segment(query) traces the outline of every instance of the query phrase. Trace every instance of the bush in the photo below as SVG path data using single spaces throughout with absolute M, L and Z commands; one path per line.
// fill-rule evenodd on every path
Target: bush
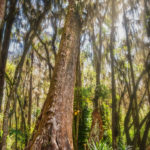
M 89 150 L 112 150 L 112 148 L 108 146 L 110 145 L 106 144 L 108 143 L 103 141 L 97 142 L 95 143 L 93 140 L 91 144 L 88 144 Z

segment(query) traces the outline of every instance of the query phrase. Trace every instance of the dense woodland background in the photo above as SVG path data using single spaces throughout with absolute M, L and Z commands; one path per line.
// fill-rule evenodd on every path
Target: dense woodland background
M 128 149 L 135 150 L 149 150 L 150 140 L 150 0 L 44 0 L 0 0 L 0 150 L 85 150 L 124 150 Z

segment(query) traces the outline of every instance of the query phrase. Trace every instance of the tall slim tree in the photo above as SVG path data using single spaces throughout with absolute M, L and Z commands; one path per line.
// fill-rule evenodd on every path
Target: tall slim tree
M 117 119 L 119 119 L 118 110 L 116 94 L 116 89 L 115 72 L 115 65 L 114 67 L 115 63 L 114 52 L 115 44 L 114 46 L 115 42 L 115 17 L 116 15 L 115 0 L 112 0 L 112 6 L 111 4 L 112 8 L 111 6 L 112 12 L 111 16 L 112 22 L 111 28 L 110 43 L 110 49 L 111 65 L 111 76 L 112 92 L 112 146 L 114 150 L 117 150 L 118 149 L 117 142 L 118 144 L 117 139 L 119 134 L 118 129 L 119 125 L 118 127 L 119 120 Z
M 81 112 L 81 106 L 82 94 L 81 89 L 82 85 L 81 76 L 80 58 L 80 44 L 79 46 L 79 52 L 77 58 L 76 73 L 76 79 L 75 88 L 76 88 L 74 96 L 74 110 L 76 113 L 76 115 L 74 115 L 73 131 L 73 136 L 74 134 L 73 138 L 74 142 L 73 140 L 74 144 L 74 150 L 78 150 L 78 145 L 79 131 L 79 127 Z
M 3 96 L 4 80 L 5 75 L 6 61 L 7 63 L 8 52 L 10 40 L 12 26 L 15 19 L 17 13 L 16 8 L 17 0 L 14 0 L 10 1 L 10 6 L 8 10 L 7 19 L 5 21 L 3 20 L 5 22 L 5 26 L 3 22 L 0 26 L 0 110 L 1 112 L 1 108 Z M 5 5 L 4 6 L 4 2 L 3 0 L 3 5 L 0 5 L 4 7 Z M 3 15 L 4 17 L 4 13 L 3 11 Z
M 137 142 L 139 143 L 140 141 L 140 136 L 139 123 L 139 119 L 138 108 L 137 99 L 136 92 L 134 92 L 131 97 L 131 99 L 130 97 L 131 101 L 133 101 L 132 109 L 133 115 L 132 113 L 133 117 L 133 121 L 135 130 L 136 133 L 137 131 L 136 136 L 136 137 L 133 144 L 133 147 L 135 150 Z M 132 86 L 131 90 L 134 91 L 135 88 L 136 90 L 135 75 L 134 76 L 133 62 L 131 52 L 131 46 L 129 40 L 129 34 L 128 36 L 129 32 L 128 34 L 129 30 L 127 24 L 127 19 L 124 11 L 124 18 L 125 26 L 126 38 L 126 42 L 128 53 L 128 59 L 130 66 L 131 70 L 130 68 L 131 76 Z
M 100 30 L 99 37 L 100 39 L 99 48 L 96 44 L 96 38 L 94 34 L 94 30 L 93 28 L 92 38 L 91 36 L 92 40 L 93 49 L 95 56 L 95 64 L 96 78 L 96 82 L 95 95 L 93 100 L 93 104 L 94 108 L 92 115 L 92 123 L 91 128 L 89 141 L 95 140 L 93 141 L 98 142 L 100 142 L 98 141 L 102 138 L 103 134 L 103 126 L 101 114 L 99 104 L 98 100 L 99 102 L 100 93 L 99 95 L 100 85 L 100 80 L 101 66 L 101 62 L 102 62 L 101 58 L 102 52 L 102 25 L 100 22 Z
M 30 81 L 29 85 L 30 83 L 29 96 L 29 103 L 28 108 L 29 106 L 28 111 L 28 125 L 30 130 L 31 126 L 31 120 L 32 106 L 32 95 L 33 81 L 33 58 L 34 60 L 33 50 L 31 53 L 31 66 L 30 70 L 31 69 L 30 75 L 30 79 L 29 83 Z
M 78 47 L 80 40 L 80 32 L 81 28 L 80 23 L 80 17 L 76 5 L 77 5 L 75 0 L 70 0 L 69 3 L 68 13 L 66 19 L 65 25 L 60 44 L 59 50 L 56 61 L 56 65 L 54 71 L 53 77 L 51 81 L 51 86 L 47 98 L 45 102 L 40 116 L 37 121 L 35 129 L 32 138 L 28 144 L 26 149 L 31 150 L 59 150 L 63 149 L 72 150 L 73 148 L 72 131 L 73 109 L 74 90 L 76 65 L 78 52 Z
M 144 0 L 144 4 L 145 16 L 145 23 L 148 37 L 150 37 L 150 1 L 148 0 Z
M 0 0 L 0 66 L 2 66 L 2 59 L 1 54 L 2 56 L 1 51 L 2 46 L 1 48 L 2 44 L 1 46 L 2 40 L 1 42 L 2 36 L 2 26 L 4 19 L 5 9 L 5 5 L 6 1 L 4 0 Z M 3 86 L 1 86 L 0 89 L 0 112 L 1 110 L 2 99 L 3 95 L 2 97 L 3 93 Z M 0 72 L 0 78 L 3 77 L 1 70 Z

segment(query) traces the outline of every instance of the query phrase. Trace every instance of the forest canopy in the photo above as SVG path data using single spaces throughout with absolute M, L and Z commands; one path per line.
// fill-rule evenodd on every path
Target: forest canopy
M 0 150 L 150 150 L 150 0 L 0 0 Z

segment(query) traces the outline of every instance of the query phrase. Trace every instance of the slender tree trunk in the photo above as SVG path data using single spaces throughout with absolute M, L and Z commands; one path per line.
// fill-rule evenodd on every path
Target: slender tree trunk
M 32 76 L 33 72 L 32 74 L 33 70 L 33 56 L 34 58 L 33 54 L 33 50 L 31 53 L 31 66 L 30 70 L 31 68 L 30 75 L 30 83 L 29 96 L 29 100 L 28 113 L 28 125 L 30 131 L 31 123 L 31 119 L 32 105 Z
M 16 129 L 15 142 L 15 146 L 16 150 L 18 150 L 17 146 L 18 144 L 18 140 L 17 136 L 18 130 L 17 132 L 18 128 L 18 124 L 17 111 L 17 107 L 15 110 L 15 123 Z
M 5 71 L 6 65 L 8 54 L 9 45 L 10 39 L 11 30 L 15 17 L 16 13 L 15 8 L 16 10 L 16 0 L 12 0 L 10 4 L 11 5 L 9 11 L 9 12 L 6 23 L 6 28 L 3 32 L 3 30 L 1 26 L 0 33 L 1 31 L 0 35 L 1 37 L 3 33 L 4 34 L 3 43 L 2 40 L 2 36 L 0 39 L 1 40 L 0 43 L 0 112 L 1 110 L 3 96 L 4 82 Z
M 0 0 L 0 63 L 1 63 L 1 44 L 2 40 L 1 42 L 2 38 L 2 33 L 4 21 L 5 12 L 6 4 L 6 0 Z M 1 65 L 1 64 L 0 64 L 0 65 Z
M 145 150 L 146 149 L 146 145 L 149 132 L 150 128 L 150 115 L 149 115 L 146 123 L 144 132 L 142 140 L 140 144 L 140 150 Z
M 7 99 L 6 106 L 4 114 L 3 123 L 3 132 L 2 141 L 2 145 L 1 150 L 6 150 L 7 149 L 7 145 L 6 141 L 8 133 L 9 128 L 8 125 L 9 113 L 10 103 L 9 99 Z
M 74 0 L 69 0 L 69 8 L 63 33 L 56 61 L 56 65 L 54 71 L 53 77 L 51 83 L 50 89 L 46 100 L 43 107 L 41 114 L 37 122 L 32 139 L 30 141 L 26 149 L 31 150 L 60 150 L 64 149 L 69 150 L 73 150 L 72 130 L 73 112 L 74 87 L 75 82 L 75 78 L 76 64 L 78 52 L 78 47 L 80 40 L 80 29 L 81 31 L 80 22 L 80 18 L 76 11 L 76 5 Z
M 95 96 L 93 100 L 93 104 L 94 108 L 92 115 L 92 124 L 90 134 L 89 141 L 91 142 L 93 139 L 95 142 L 99 142 L 99 141 L 103 136 L 103 124 L 102 120 L 101 113 L 98 101 L 99 99 L 100 82 L 101 65 L 102 45 L 102 24 L 100 21 L 100 30 L 99 37 L 100 35 L 99 45 L 100 45 L 98 49 L 95 42 L 95 38 L 93 34 L 92 40 L 93 44 L 93 49 L 96 49 L 93 51 L 96 51 L 95 54 L 96 76 L 96 81 Z M 94 34 L 94 31 L 93 32 Z
M 114 52 L 115 36 L 115 14 L 116 16 L 115 7 L 115 0 L 112 0 L 112 25 L 111 30 L 110 45 L 110 49 L 111 65 L 111 71 L 112 93 L 112 144 L 113 150 L 117 150 L 118 148 L 118 141 L 119 129 L 118 129 L 119 127 L 118 122 L 119 124 L 118 120 L 119 122 L 118 108 L 116 96 L 116 88 L 115 75 L 115 71 L 114 64 L 115 66 L 114 59 Z
M 46 43 L 43 42 L 39 35 L 38 34 L 38 38 L 44 47 L 44 49 L 46 53 L 46 60 L 49 70 L 49 79 L 51 82 L 52 73 L 53 67 L 50 61 L 50 57 L 49 50 L 46 44 Z M 56 34 L 52 35 L 55 36 L 55 35 Z M 55 58 L 56 58 L 56 57 L 54 54 Z M 53 51 L 55 51 L 54 49 Z M 52 39 L 53 39 L 53 38 L 52 37 Z
M 26 123 L 25 114 L 25 110 L 21 103 L 21 101 L 18 95 L 17 96 L 17 97 L 20 109 L 21 113 L 21 122 L 20 120 L 21 124 L 20 122 L 21 126 L 20 128 L 21 130 L 25 135 L 25 146 L 27 146 L 28 137 L 27 132 Z
M 144 0 L 144 4 L 145 14 L 145 22 L 147 33 L 147 35 L 150 39 L 150 1 L 148 0 Z
M 124 11 L 124 20 L 125 26 L 126 38 L 126 42 L 128 53 L 128 60 L 130 65 L 131 73 L 132 89 L 131 87 L 132 91 L 132 94 L 130 98 L 130 101 L 133 101 L 132 106 L 132 113 L 134 126 L 135 132 L 135 134 L 133 142 L 133 149 L 136 149 L 137 144 L 140 143 L 140 136 L 139 121 L 138 107 L 137 103 L 137 99 L 136 92 L 134 92 L 136 88 L 135 77 L 133 67 L 133 65 L 131 53 L 131 47 L 130 45 L 128 33 L 129 33 L 127 23 L 127 19 Z
M 11 30 L 13 22 L 15 18 L 15 13 L 14 13 L 15 11 L 16 1 L 12 0 L 10 5 L 11 5 L 9 12 L 8 18 L 6 19 L 8 19 L 6 23 L 6 28 L 4 34 L 4 39 L 2 45 L 1 56 L 2 56 L 0 66 L 1 64 L 0 69 L 0 109 L 1 111 L 1 107 L 3 96 L 4 79 L 6 64 L 8 53 L 8 51 L 10 39 Z M 6 106 L 4 114 L 3 123 L 3 132 L 2 141 L 1 150 L 6 150 L 7 144 L 6 146 L 6 141 L 8 130 L 8 122 L 9 110 L 10 106 L 9 97 L 6 103 Z
M 150 37 L 150 1 L 146 0 L 144 0 L 145 17 L 145 22 L 147 31 L 147 35 L 149 39 Z M 140 150 L 142 150 L 146 149 L 146 143 L 148 136 L 148 135 L 150 131 L 150 113 L 149 115 L 145 126 L 145 130 L 140 144 Z M 148 100 L 150 105 L 150 71 L 146 70 L 148 71 L 147 74 L 148 72 L 147 86 Z M 150 149 L 150 146 L 148 146 L 147 149 L 148 150 Z M 147 55 L 149 55 L 148 58 L 150 58 L 150 54 Z M 147 65 L 149 65 L 148 63 Z
M 2 35 L 2 31 L 4 20 L 5 10 L 6 0 L 0 0 L 0 67 L 2 62 L 1 58 L 2 60 L 1 53 L 1 49 Z
M 82 85 L 81 80 L 81 75 L 80 60 L 80 42 L 78 47 L 79 49 L 79 53 L 77 59 L 76 74 L 76 81 L 75 88 L 76 86 L 75 95 L 75 99 L 74 97 L 75 105 L 74 110 L 76 111 L 76 115 L 74 115 L 74 131 L 73 129 L 74 133 L 73 132 L 74 137 L 73 141 L 74 143 L 74 150 L 78 150 L 78 143 L 79 129 L 79 125 L 80 117 L 81 109 L 80 107 L 82 95 L 81 90 Z

